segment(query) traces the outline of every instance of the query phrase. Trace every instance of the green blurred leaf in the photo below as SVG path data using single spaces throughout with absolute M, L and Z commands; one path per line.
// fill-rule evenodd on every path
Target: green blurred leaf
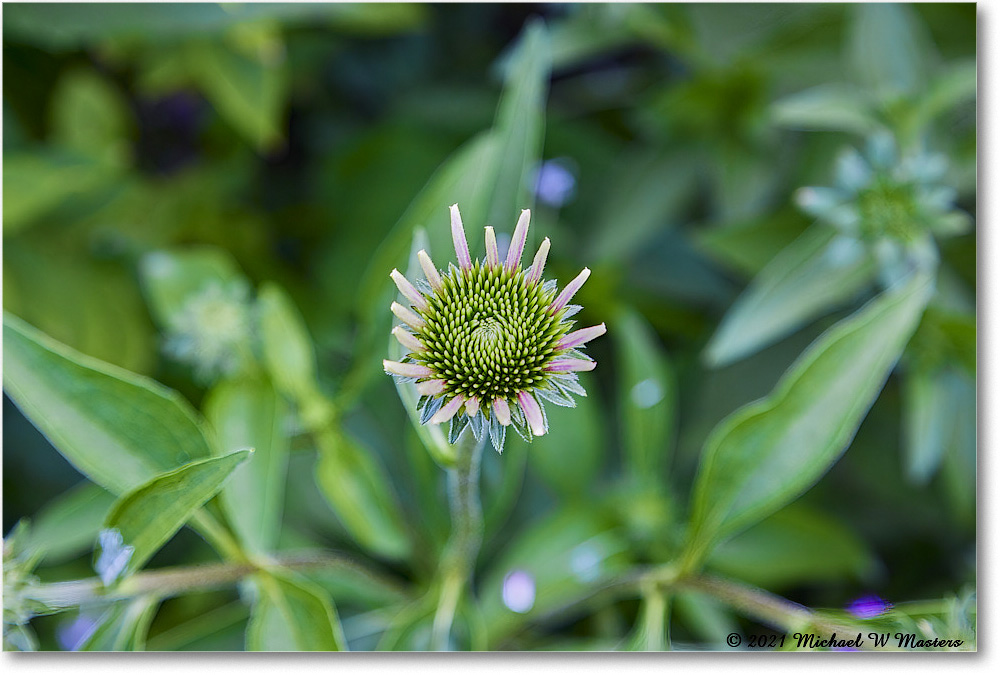
M 848 41 L 848 60 L 855 81 L 883 100 L 923 89 L 928 78 L 930 63 L 935 56 L 933 43 L 919 18 L 909 5 L 894 3 L 862 3 L 852 7 L 853 20 L 850 25 Z
M 625 571 L 628 565 L 627 545 L 622 536 L 597 510 L 584 510 L 573 506 L 548 515 L 521 530 L 491 565 L 482 582 L 479 597 L 492 648 L 527 622 L 545 616 L 589 595 L 595 587 Z M 505 605 L 504 584 L 510 574 L 517 574 L 509 580 L 515 585 L 508 588 L 507 598 L 518 611 Z
M 239 4 L 205 3 L 184 3 L 175 5 L 143 3 L 116 3 L 114 8 L 97 3 L 63 3 L 23 4 L 6 13 L 5 24 L 11 33 L 53 49 L 68 49 L 111 38 L 134 39 L 144 42 L 160 42 L 173 41 L 192 35 L 211 35 L 220 33 L 240 24 L 257 22 L 264 19 L 309 22 L 326 17 L 332 24 L 353 30 L 363 29 L 367 32 L 390 32 L 411 27 L 422 14 L 420 10 L 397 4 L 358 5 L 323 3 L 302 4 L 266 2 Z
M 619 398 L 621 410 L 623 445 L 625 453 L 626 473 L 640 483 L 665 484 L 668 459 L 672 456 L 676 430 L 677 387 L 672 365 L 654 330 L 643 317 L 633 310 L 624 309 L 608 329 L 616 344 L 616 354 L 619 366 Z
M 120 263 L 95 259 L 78 245 L 55 246 L 51 236 L 42 238 L 40 231 L 5 242 L 4 260 L 4 308 L 60 342 L 87 355 L 140 374 L 149 374 L 155 365 L 156 355 L 154 328 L 148 318 L 144 300 L 135 283 L 132 271 Z
M 173 325 L 176 317 L 190 296 L 202 290 L 212 282 L 226 283 L 244 277 L 233 257 L 223 249 L 209 246 L 180 249 L 155 251 L 142 258 L 139 269 L 141 281 L 151 312 L 158 323 L 165 328 Z
M 53 564 L 73 557 L 90 549 L 114 500 L 113 496 L 101 487 L 89 481 L 84 481 L 50 501 L 33 517 L 24 544 L 26 551 L 41 553 L 41 560 Z
M 104 530 L 117 530 L 122 536 L 121 546 L 133 548 L 123 574 L 136 571 L 191 518 L 198 509 L 221 490 L 223 484 L 236 468 L 251 456 L 253 449 L 243 449 L 222 456 L 198 460 L 161 474 L 124 494 L 115 502 L 104 523 Z M 102 550 L 100 555 L 116 555 L 114 551 Z
M 750 277 L 758 273 L 782 250 L 791 244 L 804 230 L 806 223 L 800 213 L 794 209 L 783 210 L 747 220 L 741 219 L 723 224 L 703 227 L 694 231 L 691 236 L 696 246 L 714 259 Z
M 55 341 L 13 316 L 4 313 L 4 388 L 25 415 L 41 430 L 60 453 L 81 472 L 113 493 L 121 494 L 160 473 L 211 453 L 197 416 L 188 403 L 176 392 L 153 381 L 83 355 Z
M 874 569 L 875 561 L 864 542 L 852 531 L 836 520 L 820 512 L 793 504 L 783 509 L 719 546 L 709 558 L 706 565 L 726 575 L 774 591 L 809 583 L 840 581 L 861 581 Z
M 946 453 L 959 452 L 954 446 L 961 436 L 961 428 L 969 423 L 966 408 L 975 398 L 975 380 L 953 368 L 942 368 L 931 370 L 920 368 L 908 372 L 903 380 L 903 416 L 904 466 L 907 478 L 912 482 L 919 485 L 925 484 L 933 477 Z
M 736 620 L 725 604 L 711 596 L 689 591 L 679 591 L 674 595 L 675 621 L 679 618 L 682 625 L 689 630 L 710 649 L 722 649 L 729 634 L 739 633 L 740 629 Z
M 246 635 L 246 648 L 251 651 L 342 651 L 348 649 L 339 620 L 328 594 L 313 583 L 287 573 L 272 571 L 259 573 L 255 579 L 258 592 L 258 597 L 253 607 Z
M 588 396 L 576 398 L 577 407 L 573 408 L 551 405 L 546 405 L 546 416 L 549 423 L 549 433 L 534 439 L 527 455 L 531 469 L 550 487 L 562 497 L 573 501 L 588 500 L 591 496 L 605 457 L 606 440 L 604 408 L 598 400 L 596 388 L 588 387 Z M 521 440 L 508 436 L 507 443 L 521 443 Z M 504 452 L 504 459 L 510 453 Z
M 307 404 L 318 397 L 315 353 L 311 337 L 303 319 L 293 301 L 281 287 L 274 283 L 269 282 L 261 285 L 257 301 L 263 359 L 270 375 L 278 389 L 301 404 Z
M 285 136 L 283 112 L 288 86 L 288 72 L 284 66 L 285 48 L 279 34 L 261 26 L 251 26 L 240 32 L 240 41 L 200 41 L 190 45 L 188 68 L 218 113 L 257 149 L 263 151 L 273 149 Z
M 112 165 L 120 165 L 129 159 L 131 128 L 131 118 L 127 102 L 118 90 L 106 79 L 90 69 L 74 68 L 62 76 L 54 92 L 51 110 L 52 139 L 59 145 L 83 153 Z
M 348 531 L 359 543 L 382 556 L 396 559 L 405 558 L 411 551 L 406 525 L 387 474 L 375 456 L 342 431 L 331 428 L 316 435 L 319 457 L 315 470 L 316 482 L 331 508 Z
M 150 626 L 160 604 L 160 599 L 152 595 L 144 595 L 129 601 L 117 602 L 105 611 L 96 621 L 94 629 L 76 649 L 80 651 L 145 651 L 146 639 Z
M 3 211 L 3 233 L 5 238 L 28 226 L 72 198 L 92 193 L 109 185 L 118 175 L 117 168 L 86 154 L 70 151 L 44 148 L 30 151 L 4 153 L 3 189 L 4 194 Z
M 950 64 L 932 79 L 925 94 L 918 101 L 914 115 L 914 126 L 919 129 L 957 105 L 969 100 L 975 101 L 977 92 L 977 65 L 974 59 L 960 61 Z
M 787 335 L 812 320 L 852 299 L 875 277 L 875 264 L 862 244 L 852 239 L 837 236 L 834 229 L 823 226 L 814 226 L 776 256 L 760 273 L 730 308 L 706 348 L 704 359 L 716 368 L 743 358 Z
M 771 107 L 771 119 L 776 124 L 794 129 L 809 130 L 841 131 L 863 135 L 869 134 L 877 129 L 879 125 L 877 118 L 873 115 L 869 101 L 856 88 L 844 85 L 828 84 L 815 87 L 786 96 L 774 102 Z
M 505 68 L 505 87 L 499 103 L 496 121 L 493 128 L 500 150 L 492 165 L 483 168 L 491 174 L 492 183 L 485 220 L 480 224 L 474 221 L 469 223 L 477 233 L 481 226 L 492 225 L 500 232 L 512 232 L 519 213 L 533 204 L 532 173 L 540 159 L 545 120 L 545 106 L 551 67 L 551 47 L 548 32 L 542 19 L 533 19 L 528 22 Z
M 846 448 L 915 329 L 933 289 L 933 275 L 919 268 L 910 279 L 887 291 L 824 333 L 798 358 L 767 397 L 739 409 L 717 425 L 705 443 L 693 494 L 686 556 L 689 565 L 698 565 L 718 540 L 749 525 L 793 500 L 823 475 Z
M 255 448 L 252 460 L 234 471 L 232 477 L 222 490 L 220 499 L 228 520 L 240 542 L 250 550 L 261 553 L 273 550 L 281 523 L 288 456 L 288 436 L 286 428 L 287 406 L 268 381 L 260 379 L 229 379 L 221 382 L 210 391 L 204 405 L 205 417 L 215 430 L 218 449 L 223 452 L 244 448 Z
M 590 239 L 589 258 L 605 262 L 619 261 L 629 257 L 646 245 L 658 232 L 673 226 L 692 196 L 697 173 L 684 169 L 685 160 L 681 154 L 651 151 L 644 148 L 628 154 L 608 179 L 604 200 L 596 217 L 594 236 Z

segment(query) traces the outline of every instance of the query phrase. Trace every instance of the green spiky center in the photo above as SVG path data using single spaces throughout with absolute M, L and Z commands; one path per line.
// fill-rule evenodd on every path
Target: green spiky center
M 885 179 L 875 180 L 873 185 L 860 192 L 858 201 L 863 231 L 868 237 L 888 236 L 901 241 L 911 241 L 918 232 L 917 213 L 913 192 L 913 186 L 905 184 L 897 184 Z
M 568 329 L 568 323 L 562 320 L 565 310 L 552 315 L 548 310 L 554 298 L 554 292 L 544 291 L 541 282 L 529 283 L 523 270 L 508 271 L 501 266 L 484 266 L 478 261 L 468 270 L 454 269 L 442 278 L 442 289 L 429 297 L 429 308 L 420 313 L 427 325 L 416 333 L 426 347 L 426 351 L 413 355 L 416 361 L 431 368 L 446 384 L 445 395 L 449 397 L 460 394 L 466 397 L 476 396 L 484 405 L 496 398 L 513 399 L 519 391 L 530 391 L 540 385 L 548 375 L 543 368 L 559 353 L 555 346 Z

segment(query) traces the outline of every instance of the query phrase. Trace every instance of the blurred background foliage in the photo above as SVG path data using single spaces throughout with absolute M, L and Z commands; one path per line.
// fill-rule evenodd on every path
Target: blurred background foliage
M 424 227 L 435 249 L 446 252 L 446 205 L 459 200 L 471 234 L 488 223 L 509 234 L 519 209 L 533 205 L 532 231 L 551 237 L 550 274 L 564 282 L 584 264 L 595 272 L 580 294 L 584 325 L 607 321 L 610 333 L 590 350 L 599 363 L 578 410 L 551 409 L 551 435 L 484 456 L 482 484 L 486 531 L 474 586 L 481 608 L 458 616 L 457 646 L 481 646 L 475 626 L 487 626 L 488 648 L 580 649 L 620 647 L 642 612 L 636 599 L 580 605 L 589 584 L 675 553 L 702 446 L 711 429 L 736 408 L 764 395 L 812 340 L 873 296 L 881 282 L 871 260 L 835 274 L 807 256 L 794 262 L 806 270 L 741 318 L 738 307 L 814 225 L 801 187 L 834 185 L 843 148 L 865 149 L 872 134 L 888 130 L 902 153 L 919 148 L 946 158 L 944 205 L 976 218 L 975 5 L 577 5 L 265 4 L 13 5 L 4 6 L 3 175 L 3 308 L 66 346 L 177 389 L 227 441 L 265 438 L 271 464 L 213 503 L 246 545 L 263 551 L 323 547 L 374 558 L 398 586 L 340 572 L 313 572 L 309 580 L 333 599 L 351 648 L 423 648 L 424 617 L 400 615 L 400 586 L 427 584 L 450 529 L 443 475 L 412 429 L 391 381 L 378 366 L 387 345 L 392 266 L 403 268 L 416 225 Z M 914 337 L 843 458 L 803 497 L 716 548 L 707 568 L 811 606 L 840 609 L 871 592 L 891 602 L 926 600 L 939 635 L 962 622 L 975 581 L 975 232 L 966 226 L 941 239 L 937 291 Z M 30 516 L 50 547 L 35 572 L 44 582 L 91 576 L 94 537 L 114 498 L 79 475 L 5 396 L 4 403 L 4 532 Z M 121 605 L 111 625 L 133 627 L 93 645 L 157 649 L 242 649 L 249 612 L 245 587 Z M 706 595 L 679 594 L 669 609 L 674 646 L 720 647 L 729 630 L 760 632 L 760 627 Z M 31 621 L 41 649 L 72 649 L 97 615 L 87 608 Z M 203 539 L 184 529 L 149 562 L 153 568 L 215 559 Z M 531 611 L 513 611 L 503 592 L 513 570 L 529 573 L 535 586 Z M 542 18 L 533 49 L 513 50 L 533 16 Z M 491 162 L 502 166 L 495 180 L 472 180 Z M 727 320 L 738 343 L 720 345 Z

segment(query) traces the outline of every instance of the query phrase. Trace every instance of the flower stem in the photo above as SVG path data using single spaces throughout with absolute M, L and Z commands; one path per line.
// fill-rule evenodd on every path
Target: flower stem
M 126 599 L 152 593 L 162 597 L 170 597 L 196 591 L 230 586 L 259 570 L 259 566 L 245 560 L 192 566 L 168 568 L 137 573 L 110 589 L 105 587 L 99 578 L 42 584 L 30 590 L 30 598 L 55 609 L 72 607 L 90 602 Z M 401 597 L 405 596 L 405 590 L 394 580 L 344 555 L 321 551 L 306 551 L 276 557 L 267 563 L 269 567 L 298 571 L 323 568 L 342 569 L 365 576 L 368 580 Z
M 471 577 L 483 538 L 483 517 L 479 494 L 479 479 L 481 458 L 487 435 L 476 441 L 471 433 L 466 432 L 456 445 L 456 464 L 447 470 L 449 501 L 452 524 L 452 531 L 440 563 L 439 574 L 441 590 L 432 628 L 431 649 L 438 651 L 447 650 L 454 617 L 463 593 Z

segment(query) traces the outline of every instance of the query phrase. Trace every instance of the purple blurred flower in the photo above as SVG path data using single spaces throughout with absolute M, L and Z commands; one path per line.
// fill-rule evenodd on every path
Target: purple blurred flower
M 568 164 L 565 160 L 557 159 L 543 162 L 536 169 L 534 173 L 534 190 L 537 198 L 548 206 L 560 207 L 572 200 L 575 194 L 576 179 Z
M 883 614 L 892 608 L 892 604 L 885 601 L 877 595 L 870 594 L 861 597 L 851 602 L 846 608 L 848 612 L 857 618 L 862 619 L 871 619 Z
M 532 575 L 522 570 L 513 570 L 504 578 L 502 593 L 504 604 L 513 611 L 519 613 L 526 613 L 533 607 L 535 598 L 535 584 Z

